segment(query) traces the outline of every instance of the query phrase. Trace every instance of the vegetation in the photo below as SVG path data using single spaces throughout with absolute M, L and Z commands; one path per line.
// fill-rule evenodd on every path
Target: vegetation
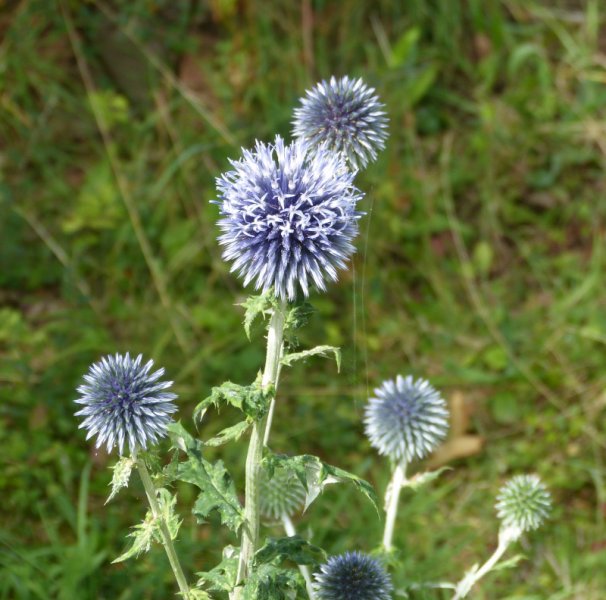
M 606 588 L 605 457 L 606 316 L 605 251 L 606 14 L 599 0 L 432 0 L 327 2 L 133 0 L 129 2 L 20 0 L 0 6 L 0 412 L 2 519 L 0 526 L 0 598 L 165 599 L 174 588 L 165 553 L 158 546 L 138 561 L 110 564 L 125 549 L 124 532 L 142 518 L 143 487 L 133 485 L 105 507 L 115 457 L 92 451 L 77 428 L 75 390 L 88 366 L 104 354 L 129 351 L 153 357 L 175 381 L 181 417 L 190 424 L 194 408 L 220 381 L 251 382 L 264 358 L 263 328 L 253 324 L 249 342 L 240 325 L 245 312 L 232 305 L 248 296 L 219 257 L 215 179 L 244 145 L 290 133 L 292 108 L 304 90 L 330 74 L 359 76 L 376 88 L 390 118 L 388 149 L 358 177 L 367 196 L 354 268 L 325 294 L 310 298 L 317 310 L 300 339 L 302 349 L 326 343 L 343 349 L 340 375 L 331 361 L 316 360 L 285 372 L 272 440 L 274 451 L 317 454 L 384 489 L 391 473 L 363 436 L 362 410 L 372 388 L 399 373 L 429 378 L 451 403 L 453 437 L 425 467 L 454 466 L 420 493 L 403 489 L 394 540 L 403 569 L 393 578 L 396 589 L 414 581 L 456 579 L 491 553 L 498 525 L 492 501 L 504 481 L 517 473 L 536 472 L 553 493 L 553 517 L 532 539 L 523 562 L 477 584 L 473 598 L 601 599 Z M 383 523 L 351 486 L 332 486 L 296 525 L 313 543 L 339 554 L 381 539 Z M 182 529 L 177 548 L 187 574 L 211 569 L 219 560 L 216 549 L 237 539 L 211 523 Z M 223 459 L 243 491 L 242 446 L 232 445 L 210 452 Z M 201 432 L 208 438 L 235 421 L 229 409 L 207 414 Z M 196 490 L 179 483 L 179 502 L 193 504 Z M 415 599 L 450 597 L 435 590 L 415 593 Z

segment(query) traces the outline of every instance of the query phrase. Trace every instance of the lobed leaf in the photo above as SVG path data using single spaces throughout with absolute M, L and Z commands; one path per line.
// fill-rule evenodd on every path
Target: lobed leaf
M 222 445 L 233 440 L 237 440 L 248 430 L 251 425 L 250 421 L 242 421 L 242 422 L 224 429 L 212 438 L 203 442 L 204 445 L 213 447 Z
M 210 589 L 214 591 L 222 591 L 231 592 L 235 586 L 237 574 L 239 558 L 239 550 L 228 544 L 224 549 L 221 563 L 208 572 L 200 572 L 196 574 L 200 577 L 197 586 L 208 584 Z
M 307 494 L 305 504 L 305 511 L 329 483 L 343 482 L 350 483 L 359 491 L 368 498 L 379 514 L 377 495 L 369 483 L 357 476 L 342 469 L 324 463 L 317 457 L 310 455 L 289 456 L 270 453 L 263 459 L 263 465 L 267 468 L 269 477 L 273 476 L 274 471 L 278 466 L 294 473 L 305 487 Z
M 129 481 L 133 466 L 134 466 L 136 461 L 131 457 L 121 457 L 116 464 L 112 467 L 113 473 L 111 484 L 112 490 L 105 503 L 106 504 L 110 502 L 118 493 L 123 488 L 128 486 Z
M 250 385 L 244 386 L 230 382 L 226 382 L 219 386 L 213 387 L 210 395 L 197 405 L 194 411 L 194 420 L 201 421 L 210 406 L 220 407 L 223 404 L 230 405 L 240 410 L 248 417 L 254 420 L 262 418 L 267 412 L 272 398 L 274 394 L 274 388 L 263 390 L 259 380 Z
M 312 356 L 317 356 L 326 357 L 329 353 L 333 353 L 337 366 L 338 371 L 340 371 L 341 365 L 341 350 L 337 347 L 326 345 L 320 345 L 308 350 L 294 353 L 290 353 L 284 356 L 281 360 L 281 365 L 290 366 L 295 362 L 305 359 Z
M 232 478 L 221 460 L 212 463 L 204 459 L 202 455 L 203 444 L 191 436 L 179 422 L 169 426 L 169 434 L 175 446 L 185 452 L 188 460 L 178 463 L 174 469 L 174 475 L 176 479 L 193 484 L 201 490 L 192 510 L 199 522 L 204 522 L 213 511 L 217 511 L 221 517 L 221 522 L 237 533 L 244 520 L 243 510 L 237 496 L 234 483 Z
M 253 295 L 248 297 L 245 302 L 239 305 L 245 308 L 244 327 L 247 336 L 250 341 L 251 337 L 251 328 L 253 323 L 258 316 L 262 316 L 276 306 L 276 299 L 273 290 L 269 290 L 259 295 Z
M 263 564 L 256 569 L 246 580 L 242 596 L 243 600 L 294 600 L 299 597 L 306 598 L 304 582 L 298 571 L 290 569 L 281 568 L 272 564 Z
M 316 566 L 326 561 L 327 557 L 325 551 L 297 535 L 296 536 L 277 538 L 267 538 L 266 542 L 255 554 L 255 565 L 258 565 L 273 562 L 280 564 L 286 561 L 299 565 L 307 565 Z

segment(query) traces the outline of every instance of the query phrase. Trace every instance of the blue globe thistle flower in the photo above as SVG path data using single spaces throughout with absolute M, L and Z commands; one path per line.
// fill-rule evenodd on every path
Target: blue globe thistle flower
M 244 286 L 254 280 L 256 289 L 268 290 L 273 287 L 277 297 L 293 300 L 299 288 L 307 297 L 311 283 L 323 291 L 326 287 L 326 279 L 336 282 L 338 269 L 344 269 L 348 259 L 354 251 L 352 241 L 358 233 L 358 220 L 362 213 L 356 211 L 356 204 L 364 196 L 353 184 L 353 174 L 348 172 L 338 155 L 324 148 L 312 153 L 299 141 L 286 146 L 278 135 L 273 145 L 257 142 L 254 151 L 243 150 L 243 159 L 231 162 L 234 169 L 217 178 L 221 216 L 219 226 L 222 231 L 218 241 L 225 247 L 222 257 L 233 262 L 231 269 L 244 278 Z
M 88 430 L 86 440 L 97 434 L 96 448 L 106 444 L 109 453 L 116 444 L 121 455 L 126 441 L 132 454 L 139 448 L 147 448 L 148 443 L 155 443 L 166 434 L 168 424 L 172 421 L 171 414 L 177 411 L 176 405 L 172 402 L 177 396 L 173 393 L 165 391 L 172 385 L 171 381 L 160 381 L 160 377 L 164 374 L 164 368 L 151 372 L 153 364 L 152 359 L 142 365 L 142 354 L 133 360 L 128 353 L 124 355 L 107 356 L 91 366 L 84 377 L 85 383 L 76 389 L 82 396 L 74 401 L 85 406 L 74 415 L 85 418 L 78 427 Z
M 259 505 L 261 514 L 266 518 L 272 520 L 279 520 L 285 515 L 289 517 L 302 508 L 304 504 L 306 496 L 306 492 L 305 488 L 297 476 L 293 473 L 282 468 L 279 468 L 274 471 L 273 475 L 270 479 L 267 472 L 264 468 L 261 474 L 260 483 L 260 490 Z
M 293 132 L 295 137 L 306 140 L 313 148 L 326 143 L 331 148 L 344 156 L 354 168 L 363 167 L 377 158 L 377 152 L 385 147 L 385 141 L 387 137 L 387 119 L 383 105 L 375 94 L 375 89 L 367 87 L 361 79 L 352 79 L 346 76 L 336 80 L 334 76 L 328 81 L 324 80 L 306 92 L 306 96 L 301 99 L 300 107 L 294 111 Z
M 315 587 L 319 600 L 389 600 L 392 596 L 393 587 L 390 577 L 379 561 L 358 551 L 353 551 L 338 556 L 330 557 L 326 563 L 320 567 L 320 572 L 315 574 Z
M 551 497 L 546 487 L 536 474 L 515 476 L 502 487 L 497 497 L 496 510 L 504 528 L 515 530 L 520 533 L 538 528 L 549 515 L 551 508 Z
M 398 375 L 395 381 L 391 380 L 385 381 L 380 388 L 374 389 L 375 397 L 370 398 L 365 410 L 365 430 L 372 446 L 376 448 L 381 455 L 387 456 L 395 462 L 409 462 L 416 458 L 423 459 L 447 436 L 449 414 L 445 401 L 435 389 L 427 381 L 420 379 L 415 382 L 411 376 L 403 377 Z

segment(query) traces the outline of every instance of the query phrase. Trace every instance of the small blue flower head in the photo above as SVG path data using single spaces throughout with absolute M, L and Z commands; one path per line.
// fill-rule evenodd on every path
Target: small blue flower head
M 387 136 L 387 119 L 383 105 L 375 94 L 375 89 L 367 87 L 361 79 L 351 79 L 347 76 L 337 79 L 333 76 L 329 81 L 321 81 L 301 99 L 300 106 L 294 111 L 293 132 L 295 137 L 305 140 L 313 147 L 325 144 L 345 157 L 354 168 L 364 167 L 371 161 L 376 160 L 378 151 L 384 149 Z
M 393 586 L 389 576 L 379 561 L 358 551 L 353 551 L 338 556 L 330 557 L 326 563 L 320 567 L 320 572 L 315 574 L 315 587 L 319 600 L 389 600 L 392 596 Z
M 338 269 L 346 269 L 346 262 L 354 251 L 353 240 L 358 232 L 358 220 L 362 214 L 355 209 L 363 195 L 353 184 L 353 174 L 348 172 L 338 155 L 323 147 L 311 153 L 301 141 L 288 145 L 278 136 L 272 146 L 257 141 L 254 151 L 244 150 L 242 159 L 232 162 L 233 169 L 217 179 L 221 216 L 219 226 L 222 231 L 219 241 L 224 247 L 223 259 L 233 262 L 231 269 L 243 277 L 245 286 L 254 281 L 256 290 L 273 288 L 277 297 L 293 300 L 299 289 L 307 296 L 311 284 L 321 290 L 326 290 L 326 280 L 336 281 Z
M 271 479 L 266 470 L 262 470 L 260 481 L 260 496 L 259 500 L 260 512 L 266 519 L 273 520 L 279 520 L 284 516 L 290 517 L 302 508 L 304 504 L 306 496 L 306 492 L 305 488 L 299 479 L 294 473 L 282 468 L 276 468 Z
M 441 396 L 427 381 L 420 379 L 416 381 L 411 376 L 403 377 L 398 375 L 396 380 L 385 381 L 382 386 L 374 390 L 375 396 L 369 400 L 365 410 L 365 430 L 372 446 L 376 448 L 381 455 L 387 456 L 396 463 L 409 462 L 416 458 L 422 459 L 432 452 L 445 437 L 448 430 L 448 419 L 449 415 L 445 401 Z
M 106 444 L 109 453 L 116 444 L 121 455 L 126 441 L 132 454 L 139 448 L 147 448 L 148 443 L 157 443 L 159 439 L 166 435 L 168 425 L 172 420 L 171 415 L 178 409 L 172 401 L 178 396 L 166 391 L 173 383 L 160 381 L 160 377 L 164 374 L 164 368 L 151 373 L 153 363 L 151 359 L 142 366 L 142 354 L 133 360 L 128 353 L 124 355 L 107 356 L 91 366 L 84 377 L 85 383 L 76 389 L 82 396 L 74 401 L 85 406 L 74 415 L 84 417 L 79 427 L 87 430 L 87 440 L 97 434 L 96 448 Z
M 548 518 L 551 508 L 551 497 L 547 489 L 536 474 L 529 475 L 518 475 L 509 480 L 501 489 L 497 497 L 496 510 L 504 528 L 516 530 L 520 533 L 536 529 Z

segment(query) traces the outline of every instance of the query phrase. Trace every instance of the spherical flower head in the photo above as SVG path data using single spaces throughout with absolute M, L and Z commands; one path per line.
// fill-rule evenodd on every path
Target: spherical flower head
M 415 381 L 412 376 L 397 376 L 396 380 L 385 381 L 380 387 L 374 390 L 375 396 L 369 400 L 365 410 L 365 430 L 372 446 L 376 448 L 381 455 L 387 456 L 395 462 L 409 462 L 416 458 L 423 459 L 446 437 L 449 415 L 445 401 L 441 396 L 427 381 L 420 379 Z
M 294 111 L 293 132 L 294 136 L 304 140 L 314 147 L 325 144 L 345 157 L 354 168 L 364 167 L 371 161 L 376 160 L 378 151 L 384 149 L 387 136 L 387 119 L 384 108 L 373 88 L 369 88 L 361 79 L 352 79 L 346 76 L 338 79 L 333 76 L 329 81 L 324 80 L 306 92 L 306 96 L 301 99 L 299 107 Z
M 178 409 L 172 401 L 178 396 L 166 390 L 173 384 L 159 379 L 164 373 L 164 368 L 151 373 L 153 361 L 142 364 L 142 355 L 138 355 L 134 361 L 128 353 L 124 355 L 107 356 L 90 366 L 88 373 L 84 376 L 85 383 L 76 389 L 82 396 L 74 401 L 85 406 L 74 415 L 84 417 L 79 427 L 87 430 L 87 440 L 97 434 L 96 447 L 106 445 L 109 453 L 116 444 L 121 455 L 126 441 L 132 455 L 138 448 L 146 449 L 149 443 L 156 444 L 158 440 L 166 435 L 167 427 L 172 420 L 171 415 Z
M 243 277 L 245 286 L 254 281 L 256 290 L 273 288 L 277 297 L 293 300 L 300 289 L 306 297 L 311 284 L 324 291 L 327 280 L 336 281 L 338 269 L 345 269 L 347 260 L 355 250 L 352 241 L 358 233 L 358 220 L 362 213 L 356 211 L 356 205 L 363 195 L 353 184 L 353 174 L 348 172 L 339 156 L 323 147 L 311 153 L 302 142 L 287 144 L 278 136 L 272 146 L 257 141 L 254 151 L 243 150 L 243 159 L 231 162 L 234 169 L 217 178 L 221 216 L 219 226 L 222 231 L 218 241 L 224 246 L 223 258 L 233 262 L 231 269 Z
M 353 551 L 338 556 L 330 557 L 326 563 L 320 567 L 320 572 L 315 574 L 315 588 L 319 600 L 389 600 L 392 596 L 393 586 L 389 576 L 379 561 L 358 551 Z
M 520 534 L 527 531 L 537 529 L 549 515 L 551 508 L 551 497 L 546 487 L 536 474 L 515 476 L 502 487 L 497 497 L 496 509 L 497 515 L 501 520 L 503 528 L 516 531 Z
M 260 479 L 260 495 L 259 502 L 261 514 L 267 519 L 272 520 L 278 520 L 285 516 L 289 517 L 298 511 L 303 507 L 306 496 L 306 492 L 305 488 L 299 479 L 294 473 L 278 467 L 270 478 L 266 470 L 262 471 Z

